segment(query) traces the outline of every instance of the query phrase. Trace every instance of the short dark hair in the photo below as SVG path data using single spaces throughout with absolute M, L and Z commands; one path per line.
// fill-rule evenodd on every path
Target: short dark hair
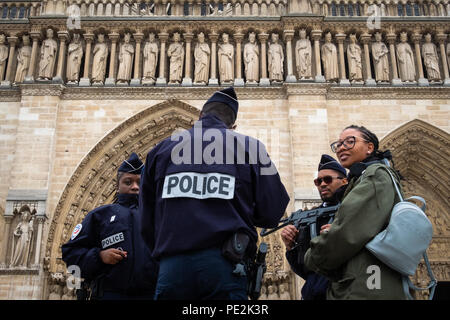
M 203 115 L 210 114 L 214 115 L 221 119 L 228 127 L 231 127 L 235 122 L 236 118 L 234 113 L 232 109 L 227 105 L 223 103 L 214 101 L 206 104 L 203 106 L 202 111 Z
M 366 128 L 363 126 L 351 125 L 347 127 L 343 130 L 352 129 L 354 129 L 359 131 L 362 135 L 364 139 L 365 139 L 369 142 L 373 143 L 374 147 L 374 151 L 372 153 L 373 155 L 377 154 L 379 147 L 379 141 L 376 135 Z

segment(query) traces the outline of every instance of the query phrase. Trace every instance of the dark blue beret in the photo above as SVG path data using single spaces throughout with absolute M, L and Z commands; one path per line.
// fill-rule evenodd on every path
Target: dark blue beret
M 133 152 L 128 159 L 123 161 L 118 170 L 120 172 L 124 172 L 134 174 L 141 174 L 141 171 L 144 165 L 139 158 L 137 154 Z
M 346 169 L 339 164 L 334 158 L 326 154 L 323 154 L 320 161 L 318 168 L 318 171 L 326 169 L 330 169 L 341 173 L 345 176 L 347 176 Z
M 233 111 L 235 115 L 235 117 L 237 117 L 238 109 L 239 105 L 236 94 L 233 87 L 229 87 L 220 91 L 217 91 L 206 101 L 205 105 L 211 102 L 220 102 L 225 104 L 229 106 Z

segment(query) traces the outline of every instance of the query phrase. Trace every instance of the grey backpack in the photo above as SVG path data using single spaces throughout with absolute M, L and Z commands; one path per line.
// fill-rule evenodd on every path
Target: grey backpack
M 405 294 L 408 299 L 413 299 L 409 291 L 409 287 L 415 290 L 430 290 L 429 301 L 433 298 L 437 282 L 432 272 L 426 251 L 432 239 L 432 225 L 424 212 L 426 208 L 425 200 L 417 195 L 404 200 L 392 174 L 389 169 L 385 168 L 388 171 L 400 200 L 394 207 L 391 213 L 391 217 L 387 228 L 374 237 L 370 242 L 366 244 L 366 248 L 380 260 L 388 266 L 402 275 L 403 287 Z M 428 274 L 431 280 L 428 286 L 424 288 L 419 288 L 414 286 L 409 277 L 414 275 L 422 257 L 423 257 L 427 268 Z M 407 201 L 412 199 L 419 200 L 423 204 L 421 208 L 409 201 Z

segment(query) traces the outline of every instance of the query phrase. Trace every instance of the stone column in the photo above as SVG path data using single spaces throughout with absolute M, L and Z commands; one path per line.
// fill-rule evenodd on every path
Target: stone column
M 39 266 L 40 253 L 42 237 L 43 228 L 43 224 L 46 218 L 45 216 L 37 216 L 36 218 L 38 225 L 36 242 L 35 247 L 35 254 L 34 261 L 31 265 L 31 267 L 35 267 L 38 268 Z
M 67 41 L 69 37 L 69 33 L 66 31 L 58 31 L 58 37 L 60 41 L 58 60 L 56 76 L 52 79 L 53 84 L 54 83 L 64 83 L 63 78 L 63 73 L 65 60 L 66 52 L 66 41 Z
M 139 86 L 141 83 L 141 70 L 140 66 L 141 62 L 141 44 L 144 37 L 144 34 L 143 34 L 139 32 L 134 34 L 133 34 L 136 44 L 135 50 L 134 69 L 134 74 L 133 72 L 134 77 L 130 82 L 130 86 Z
M 235 75 L 234 86 L 244 86 L 244 80 L 242 76 L 242 51 L 241 47 L 242 41 L 245 35 L 239 32 L 235 34 L 234 33 L 233 37 L 235 40 L 236 46 L 235 51 L 236 49 L 235 58 Z
M 418 73 L 419 76 L 418 83 L 419 86 L 428 86 L 429 84 L 428 79 L 424 78 L 423 68 L 422 61 L 420 43 L 421 38 L 422 40 L 422 35 L 416 32 L 412 35 L 412 39 L 414 43 L 415 48 L 416 66 Z
M 5 268 L 10 264 L 6 262 L 6 258 L 8 247 L 10 243 L 11 224 L 14 217 L 11 213 L 11 215 L 6 215 L 5 213 L 4 218 L 5 223 L 4 226 L 3 239 L 0 254 L 1 252 L 0 261 L 0 269 Z
M 41 36 L 40 32 L 31 32 L 30 35 L 33 40 L 31 57 L 30 60 L 30 64 L 27 75 L 26 76 L 24 80 L 24 83 L 33 83 L 34 81 L 34 72 L 36 65 L 38 50 L 38 42 Z
M 185 52 L 185 76 L 182 81 L 182 86 L 192 86 L 191 65 L 191 46 L 192 40 L 194 35 L 192 33 L 188 32 L 183 34 L 186 43 Z
M 163 32 L 158 34 L 161 46 L 160 49 L 160 54 L 159 77 L 158 77 L 155 85 L 158 86 L 164 86 L 168 83 L 165 77 L 165 72 L 166 66 L 165 68 L 166 60 L 166 44 L 168 40 L 169 34 L 165 32 Z
M 388 34 L 387 34 L 386 38 L 389 44 L 390 57 L 392 69 L 392 77 L 391 84 L 394 86 L 402 86 L 402 82 L 400 78 L 398 76 L 398 71 L 397 66 L 396 55 L 395 42 L 397 37 L 395 33 L 390 33 Z
M 260 58 L 261 64 L 261 76 L 259 85 L 262 86 L 270 86 L 270 79 L 268 78 L 267 65 L 267 41 L 269 37 L 269 34 L 263 33 L 258 34 L 258 38 L 261 44 L 261 55 L 260 53 L 261 59 Z
M 294 30 L 284 30 L 283 32 L 284 38 L 286 45 L 287 70 L 287 76 L 285 80 L 285 82 L 290 83 L 296 83 L 297 81 L 295 74 L 294 76 L 293 68 L 293 64 L 292 45 L 292 40 L 294 36 Z
M 447 57 L 445 49 L 445 41 L 447 37 L 447 35 L 443 33 L 437 33 L 436 38 L 439 42 L 440 51 L 442 64 L 444 73 L 444 86 L 450 86 L 450 79 L 448 65 Z
M 84 65 L 83 76 L 80 80 L 79 82 L 79 86 L 90 86 L 90 79 L 89 74 L 91 57 L 92 53 L 92 48 L 91 50 L 93 39 L 94 41 L 94 34 L 88 33 L 87 33 L 83 35 L 83 36 L 86 42 L 86 48 Z
M 314 49 L 315 67 L 315 71 L 316 73 L 315 78 L 315 82 L 323 83 L 325 82 L 325 78 L 322 74 L 321 64 L 320 49 L 320 41 L 322 33 L 322 31 L 320 30 L 312 30 L 311 33 L 311 38 L 313 39 L 314 43 Z
M 346 77 L 345 63 L 344 50 L 344 46 L 343 44 L 347 34 L 339 33 L 335 35 L 335 37 L 338 43 L 339 63 L 340 79 L 339 84 L 340 82 L 340 86 L 350 86 L 350 82 L 349 81 Z
M 9 45 L 9 55 L 5 78 L 1 83 L 0 87 L 9 87 L 11 86 L 11 82 L 12 72 L 13 63 L 15 59 L 14 54 L 15 56 L 15 50 L 16 44 L 18 40 L 18 37 L 14 36 L 12 36 L 7 38 Z M 1 74 L 0 77 L 2 76 Z
M 217 43 L 219 35 L 214 31 L 213 32 L 209 34 L 209 38 L 211 41 L 211 54 L 210 58 L 211 62 L 210 73 L 210 77 L 208 85 L 211 86 L 217 86 L 219 85 L 217 75 Z
M 112 43 L 111 44 L 111 48 L 110 61 L 108 77 L 105 81 L 105 86 L 115 86 L 116 78 L 115 80 L 116 59 L 116 55 L 117 41 L 119 40 L 120 36 L 119 34 L 114 32 L 115 33 L 108 34 L 108 36 Z
M 371 40 L 371 35 L 365 32 L 365 33 L 361 35 L 361 42 L 363 43 L 364 49 L 364 58 L 366 73 L 366 77 L 365 82 L 366 86 L 376 86 L 376 82 L 372 77 L 371 66 L 370 61 L 370 57 L 369 44 Z
M 201 16 L 201 12 L 202 0 L 195 0 L 195 2 L 193 10 L 193 15 L 196 16 Z

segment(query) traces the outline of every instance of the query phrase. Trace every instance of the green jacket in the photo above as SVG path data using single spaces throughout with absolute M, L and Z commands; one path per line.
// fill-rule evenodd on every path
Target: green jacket
M 324 233 L 311 240 L 310 249 L 306 252 L 304 260 L 307 268 L 330 278 L 330 285 L 327 292 L 327 299 L 406 299 L 403 292 L 401 275 L 384 264 L 366 249 L 365 245 L 388 225 L 392 208 L 399 200 L 390 177 L 383 164 L 372 164 L 358 177 L 352 178 L 345 193 L 339 209 L 328 233 Z M 379 266 L 379 288 L 374 288 L 376 273 L 372 266 Z M 389 169 L 393 174 L 399 180 L 395 172 Z

